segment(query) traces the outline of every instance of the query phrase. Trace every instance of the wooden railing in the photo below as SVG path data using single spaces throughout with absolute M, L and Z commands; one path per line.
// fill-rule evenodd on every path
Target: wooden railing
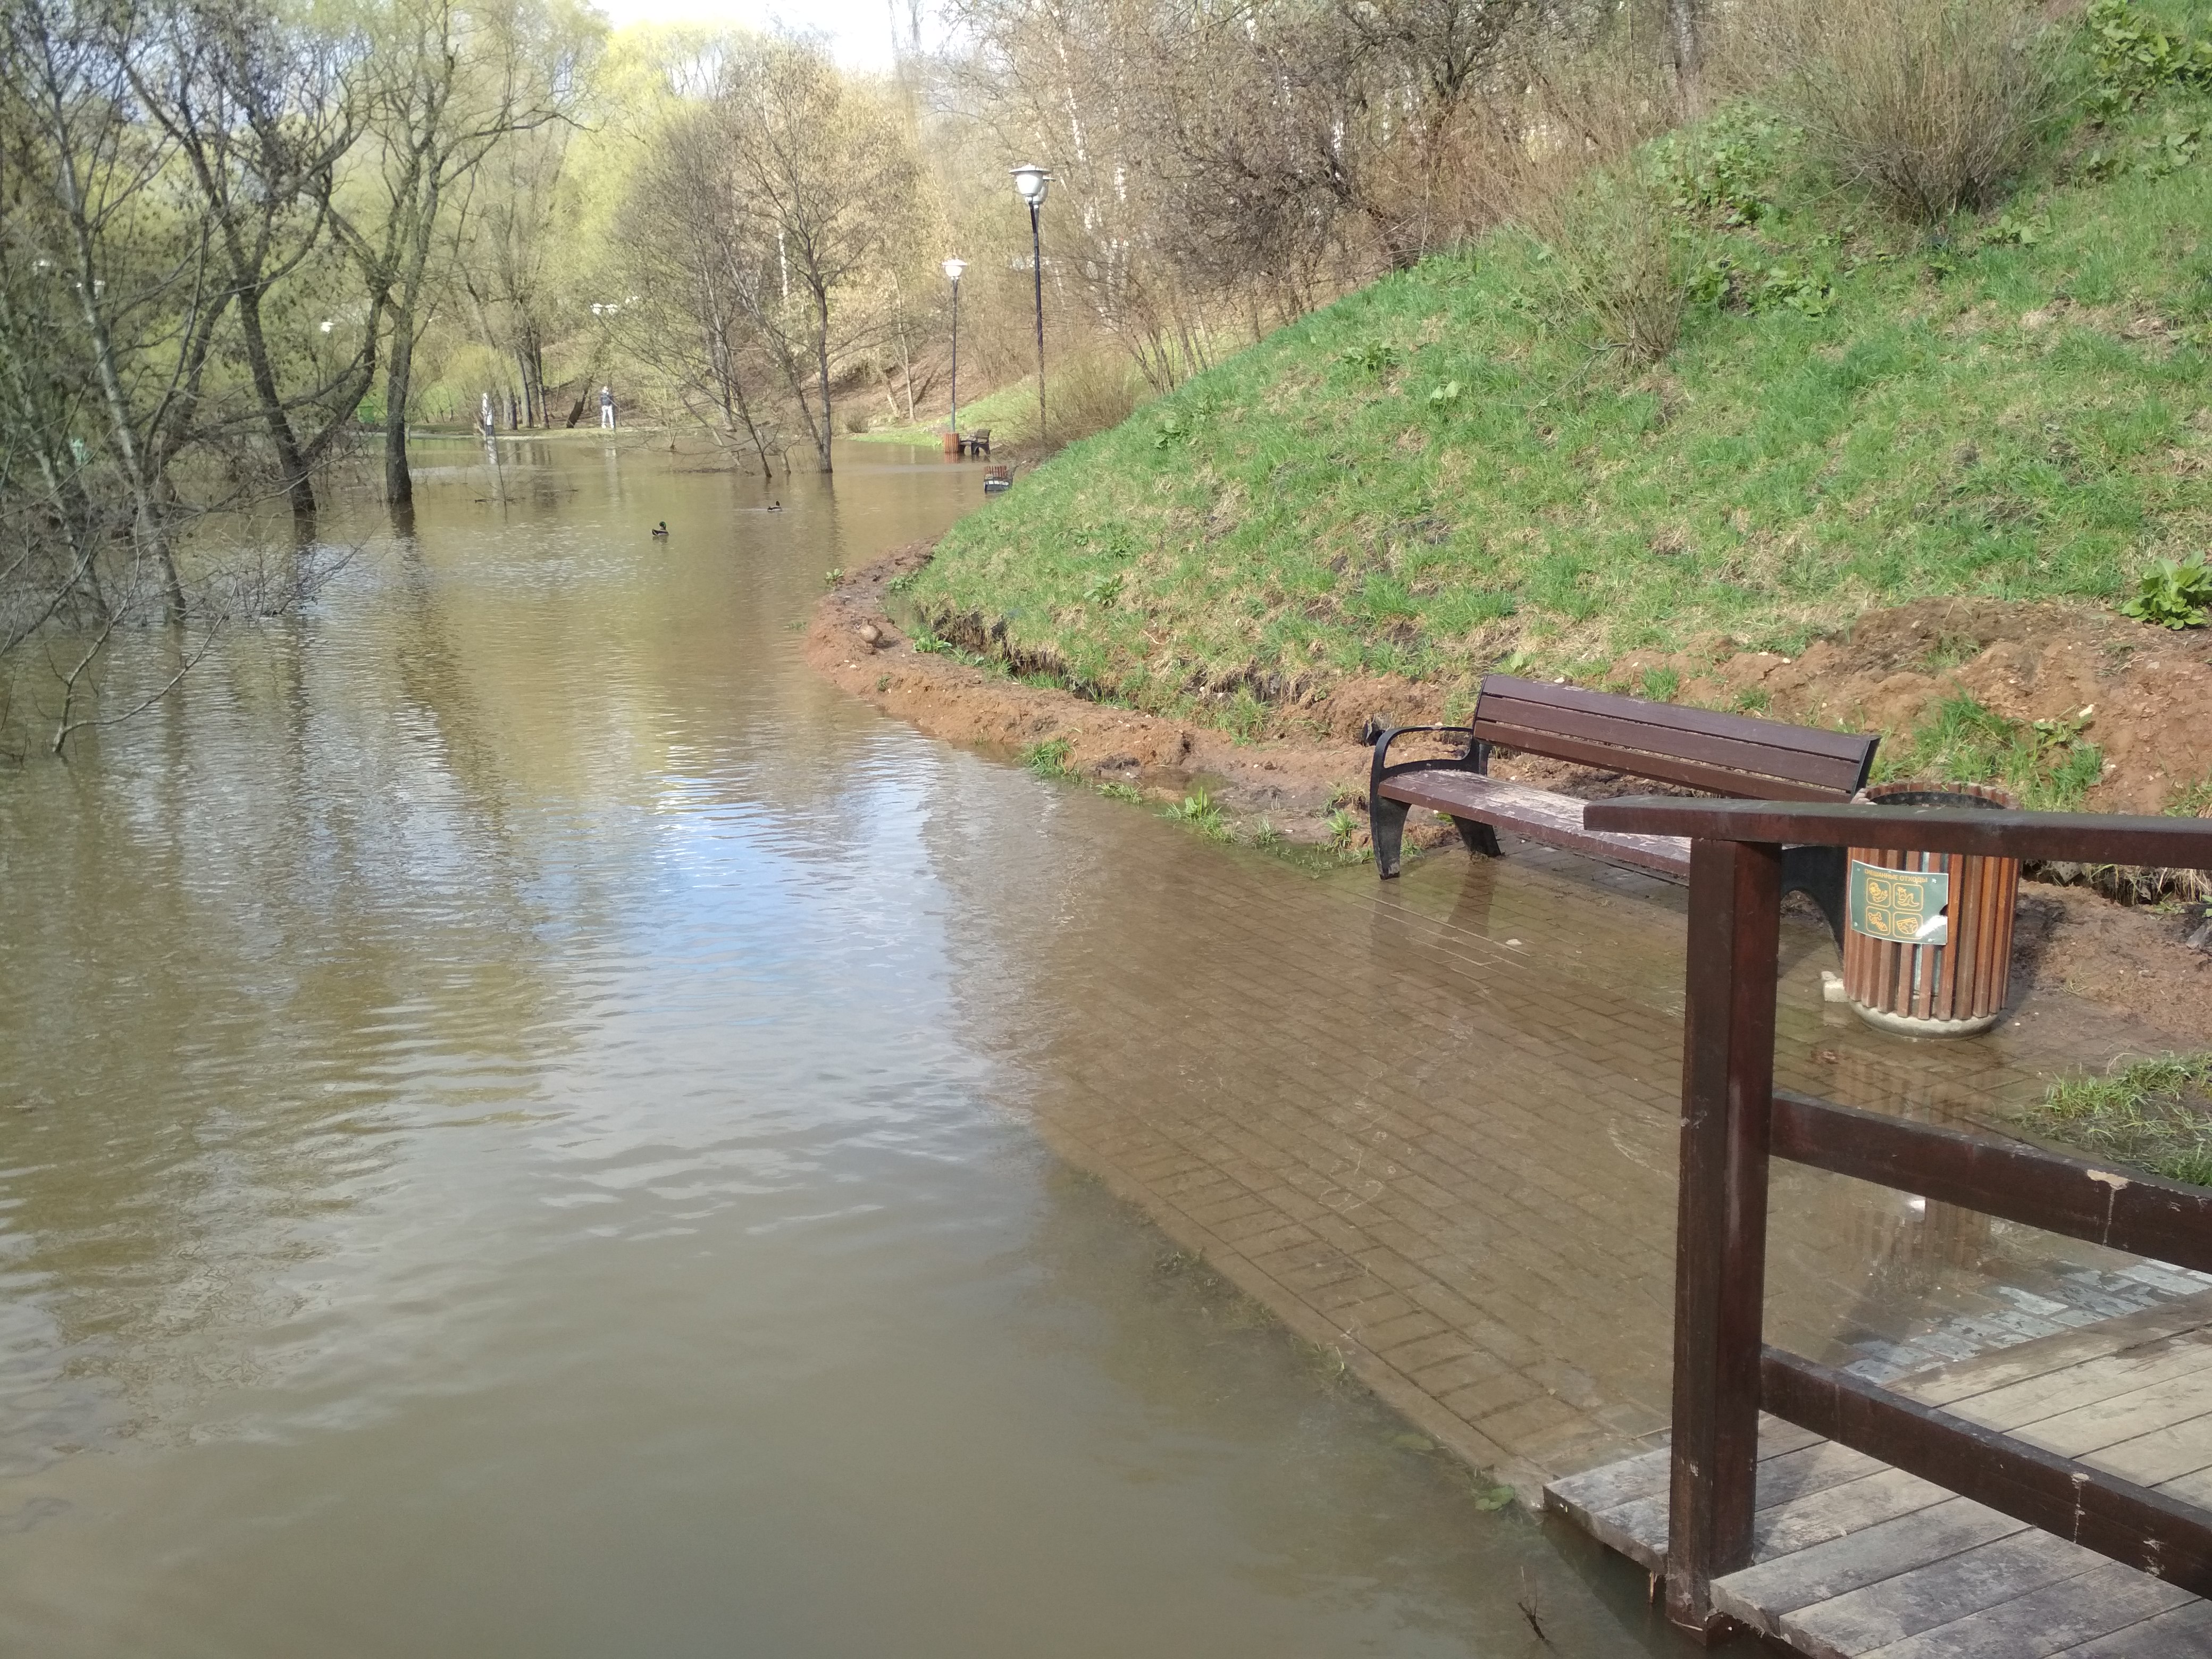
M 1776 1156 L 2182 1266 L 2212 1271 L 2212 1193 L 2131 1171 L 2121 1173 L 2027 1146 L 1883 1116 L 1772 1089 L 1782 850 L 1785 843 L 2212 869 L 2212 820 L 1635 797 L 1589 804 L 1583 820 L 1589 830 L 1692 837 L 1674 1341 L 1672 1468 L 1666 1594 L 1669 1620 L 1703 1638 L 1719 1633 L 1711 1583 L 1750 1563 L 1761 1409 L 1990 1507 L 2202 1595 L 2212 1595 L 2212 1514 L 1762 1342 L 1768 1162 Z

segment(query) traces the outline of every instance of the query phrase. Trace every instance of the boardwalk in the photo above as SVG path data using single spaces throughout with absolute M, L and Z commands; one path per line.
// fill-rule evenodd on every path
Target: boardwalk
M 1032 1114 L 1049 1140 L 1361 1377 L 1436 1440 L 1539 1502 L 1545 1480 L 1655 1445 L 1667 1425 L 1682 975 L 1682 890 L 1565 854 L 1525 851 L 1493 864 L 1443 853 L 1384 889 L 1363 870 L 1316 882 L 1283 872 L 1256 885 L 1215 848 L 1194 842 L 1166 880 L 1123 889 L 1113 902 L 976 914 L 1022 928 L 1040 995 L 1018 1009 L 976 1009 L 1022 1066 L 1007 1105 Z M 1809 1170 L 1776 1174 L 1771 1338 L 1814 1357 L 1887 1377 L 2120 1314 L 2204 1288 L 2204 1280 Z M 2049 1070 L 2146 1046 L 2141 1035 L 2069 1021 L 2062 1004 L 2033 1005 L 2024 1021 L 1972 1044 L 1907 1044 L 1869 1030 L 1819 994 L 1834 945 L 1810 922 L 1789 929 L 1782 993 L 1781 1082 L 1850 1103 L 1955 1121 L 1999 1114 L 2038 1095 Z M 1007 891 L 1003 864 L 1052 829 L 998 825 L 975 843 L 974 880 Z
M 1763 1419 L 1753 1565 L 1714 1583 L 1714 1603 L 1739 1622 L 1818 1659 L 1954 1659 L 1985 1655 L 2013 1659 L 2154 1659 L 2212 1654 L 2212 1603 L 1784 1422 Z M 1894 1382 L 1897 1392 L 2196 1504 L 2212 1503 L 2212 1293 Z M 1655 1573 L 1666 1550 L 1668 1456 L 1662 1449 L 1551 1484 L 1546 1503 Z

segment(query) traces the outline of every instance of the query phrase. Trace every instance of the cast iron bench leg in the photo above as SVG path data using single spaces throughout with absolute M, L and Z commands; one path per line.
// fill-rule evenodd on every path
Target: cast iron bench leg
M 1782 856 L 1781 893 L 1802 892 L 1819 907 L 1828 924 L 1839 950 L 1844 946 L 1847 851 L 1840 847 L 1800 845 L 1784 847 Z
M 1408 805 L 1377 795 L 1370 799 L 1369 817 L 1373 854 L 1380 878 L 1392 878 L 1400 875 L 1403 830 L 1409 810 Z
M 1494 827 L 1486 823 L 1454 816 L 1453 821 L 1463 843 L 1472 854 L 1495 858 L 1503 855 Z

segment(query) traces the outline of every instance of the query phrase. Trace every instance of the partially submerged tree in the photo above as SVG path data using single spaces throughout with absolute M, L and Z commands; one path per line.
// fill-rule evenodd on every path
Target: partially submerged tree
M 838 346 L 832 326 L 838 306 L 880 268 L 886 252 L 910 233 L 917 174 L 902 125 L 890 104 L 839 74 L 819 42 L 780 37 L 731 54 L 716 100 L 738 191 L 771 236 L 738 291 L 739 302 L 794 398 L 823 472 L 832 470 L 832 356 Z M 818 410 L 808 404 L 808 380 L 820 400 Z
M 372 26 L 374 71 L 367 90 L 367 122 L 375 161 L 356 190 L 342 193 L 339 222 L 358 264 L 369 305 L 390 319 L 386 365 L 385 496 L 402 514 L 412 508 L 406 425 L 413 384 L 415 349 L 447 276 L 437 256 L 457 242 L 472 210 L 476 170 L 503 140 L 572 118 L 600 28 L 594 15 L 558 0 L 488 0 L 477 6 L 451 0 L 392 0 Z

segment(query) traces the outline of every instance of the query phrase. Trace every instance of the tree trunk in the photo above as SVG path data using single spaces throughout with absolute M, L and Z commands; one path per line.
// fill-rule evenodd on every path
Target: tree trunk
M 1702 114 L 1701 62 L 1697 0 L 1666 0 L 1666 16 L 1671 55 L 1685 119 L 1696 119 Z
M 829 325 L 829 307 L 826 291 L 817 287 L 815 291 L 817 330 L 816 343 L 820 391 L 823 406 L 823 422 L 819 439 L 820 471 L 825 474 L 832 471 L 832 444 L 834 433 L 827 342 Z
M 411 512 L 413 502 L 407 450 L 406 413 L 411 382 L 411 361 L 415 331 L 411 307 L 395 307 L 392 345 L 386 372 L 385 485 L 387 506 L 398 512 Z
M 268 353 L 260 316 L 260 294 L 252 286 L 241 284 L 234 297 L 252 380 L 289 500 L 296 530 L 304 536 L 312 534 L 319 507 L 307 466 L 282 403 Z

